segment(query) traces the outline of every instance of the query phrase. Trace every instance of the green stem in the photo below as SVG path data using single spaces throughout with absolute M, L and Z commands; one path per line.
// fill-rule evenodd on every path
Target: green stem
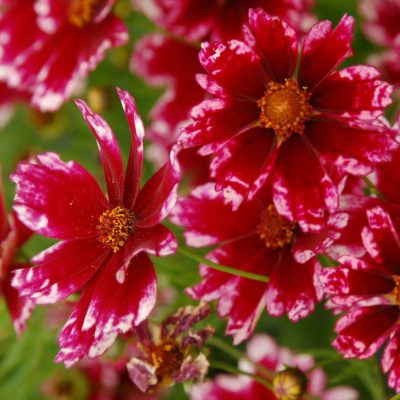
M 257 375 L 254 375 L 250 373 L 241 370 L 228 364 L 221 362 L 212 360 L 210 364 L 210 367 L 216 369 L 222 370 L 233 374 L 243 375 L 247 376 L 261 384 L 270 390 L 272 390 L 272 384 L 265 379 Z
M 273 373 L 261 365 L 255 362 L 250 359 L 243 353 L 227 343 L 220 339 L 214 336 L 212 336 L 207 340 L 207 344 L 219 349 L 226 354 L 239 361 L 244 359 L 248 362 L 259 372 L 270 379 L 272 379 Z
M 266 283 L 269 281 L 269 278 L 265 276 L 249 272 L 244 271 L 234 268 L 220 265 L 200 256 L 200 255 L 193 253 L 189 250 L 185 248 L 179 247 L 178 252 L 183 255 L 184 255 L 193 260 L 206 265 L 216 270 L 241 277 L 258 281 Z
M 396 394 L 395 396 L 390 399 L 391 400 L 400 400 L 400 394 Z

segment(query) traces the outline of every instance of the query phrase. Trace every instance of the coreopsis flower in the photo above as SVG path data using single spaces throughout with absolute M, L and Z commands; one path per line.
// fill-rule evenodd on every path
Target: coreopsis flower
M 31 104 L 43 111 L 50 111 L 59 108 L 66 99 L 68 99 L 80 80 L 93 70 L 102 59 L 109 48 L 125 44 L 128 39 L 127 29 L 122 22 L 112 14 L 111 9 L 116 0 L 20 0 L 16 1 L 4 0 L 5 10 L 0 17 L 0 80 L 11 86 L 31 93 Z
M 130 378 L 142 392 L 154 391 L 173 384 L 185 381 L 202 379 L 207 373 L 209 363 L 205 354 L 200 351 L 202 346 L 214 331 L 210 326 L 197 331 L 192 331 L 192 327 L 207 316 L 210 310 L 207 305 L 201 304 L 197 307 L 189 306 L 182 308 L 162 322 L 160 326 L 151 325 L 146 321 L 134 329 L 137 337 L 136 348 L 136 354 L 129 360 L 127 367 Z
M 287 314 L 291 321 L 297 321 L 311 313 L 321 296 L 320 288 L 315 283 L 320 267 L 315 255 L 321 253 L 339 237 L 339 231 L 346 223 L 346 215 L 338 213 L 330 217 L 325 228 L 319 235 L 301 232 L 298 225 L 279 215 L 274 207 L 270 191 L 266 191 L 250 201 L 243 203 L 235 213 L 226 203 L 222 192 L 216 192 L 211 182 L 194 189 L 189 196 L 178 201 L 171 218 L 173 222 L 186 228 L 185 235 L 186 243 L 190 246 L 199 247 L 219 245 L 205 257 L 219 264 L 264 276 L 270 279 L 268 283 L 249 279 L 218 271 L 204 265 L 199 266 L 202 282 L 187 291 L 193 298 L 208 301 L 218 300 L 218 312 L 221 317 L 229 316 L 226 333 L 234 336 L 234 342 L 238 343 L 250 336 L 264 307 L 273 317 Z
M 53 304 L 80 290 L 82 295 L 72 312 L 59 337 L 60 351 L 55 359 L 69 367 L 85 355 L 93 358 L 100 355 L 109 348 L 118 334 L 126 332 L 146 319 L 156 302 L 156 276 L 148 254 L 163 256 L 173 253 L 177 247 L 174 235 L 160 223 L 174 204 L 179 174 L 174 151 L 170 160 L 140 190 L 140 181 L 143 157 L 143 126 L 132 97 L 125 91 L 118 90 L 131 132 L 131 142 L 129 159 L 125 174 L 118 144 L 110 127 L 98 114 L 93 113 L 83 101 L 78 100 L 77 104 L 97 141 L 104 170 L 108 193 L 107 198 L 91 174 L 74 161 L 64 162 L 54 153 L 40 153 L 33 162 L 21 162 L 12 178 L 17 185 L 14 207 L 16 213 L 31 230 L 46 236 L 61 239 L 59 243 L 35 256 L 32 260 L 36 267 L 16 271 L 13 280 L 13 286 L 18 289 L 21 295 L 30 297 L 38 304 Z
M 400 391 L 400 355 L 399 351 L 400 337 L 400 326 L 398 322 L 400 315 L 399 277 L 400 247 L 399 235 L 400 229 L 398 215 L 396 219 L 392 219 L 389 213 L 379 205 L 367 210 L 368 225 L 362 231 L 362 240 L 368 255 L 363 258 L 357 258 L 345 256 L 340 259 L 340 266 L 333 269 L 324 269 L 320 276 L 325 292 L 330 295 L 329 306 L 338 312 L 347 312 L 338 321 L 335 327 L 338 336 L 333 343 L 334 347 L 347 358 L 367 358 L 374 354 L 387 342 L 387 345 L 382 358 L 382 366 L 384 373 L 389 372 L 389 386 Z
M 239 368 L 248 373 L 257 374 L 271 384 L 271 389 L 265 386 L 247 376 L 219 375 L 212 381 L 194 385 L 190 390 L 191 400 L 215 399 L 222 400 L 260 399 L 267 400 L 299 400 L 315 398 L 322 400 L 358 400 L 358 393 L 350 387 L 339 387 L 326 389 L 327 377 L 323 370 L 319 368 L 313 368 L 315 364 L 313 358 L 308 355 L 295 355 L 287 348 L 280 348 L 272 338 L 265 334 L 256 334 L 247 345 L 247 356 L 250 361 L 264 367 L 263 372 L 256 371 L 253 365 L 249 364 L 248 360 L 240 360 Z
M 376 163 L 390 159 L 391 140 L 387 134 L 390 129 L 377 119 L 383 115 L 385 107 L 391 103 L 392 87 L 379 79 L 379 73 L 374 67 L 358 65 L 336 71 L 337 67 L 352 54 L 351 44 L 354 19 L 345 15 L 333 31 L 329 21 L 323 21 L 315 25 L 305 36 L 300 54 L 296 32 L 279 18 L 270 16 L 258 8 L 249 11 L 249 27 L 244 26 L 244 42 L 236 40 L 225 42 L 204 43 L 199 59 L 209 75 L 198 75 L 198 81 L 213 97 L 202 102 L 191 111 L 194 122 L 183 130 L 180 139 L 185 148 L 200 146 L 201 155 L 215 155 L 209 169 L 218 189 L 224 189 L 225 195 L 236 208 L 244 198 L 253 198 L 270 176 L 272 181 L 274 205 L 279 213 L 291 221 L 297 221 L 303 230 L 316 232 L 322 229 L 326 212 L 334 212 L 338 205 L 338 191 L 341 181 L 335 178 L 342 174 L 367 175 Z
M 195 75 L 201 71 L 201 67 L 198 61 L 198 49 L 192 45 L 167 36 L 159 32 L 146 36 L 137 42 L 131 60 L 131 69 L 148 83 L 153 86 L 167 86 L 166 90 L 150 113 L 150 117 L 153 122 L 148 129 L 148 138 L 152 141 L 147 151 L 148 157 L 157 167 L 169 157 L 170 150 L 177 141 L 180 128 L 189 123 L 189 117 L 191 108 L 204 99 L 204 92 L 195 80 Z M 208 160 L 198 155 L 196 149 L 189 149 L 180 152 L 178 158 L 183 170 L 191 175 L 195 182 L 206 181 L 208 177 Z
M 4 297 L 9 313 L 13 321 L 14 329 L 19 335 L 25 327 L 26 320 L 30 317 L 33 307 L 33 303 L 31 299 L 18 296 L 18 291 L 11 286 L 12 274 L 13 270 L 30 266 L 26 259 L 19 254 L 21 248 L 30 237 L 32 233 L 22 224 L 14 213 L 7 214 L 1 179 L 0 180 L 0 295 Z
M 233 0 L 222 1 L 218 0 L 209 0 L 206 5 L 202 0 L 180 0 L 172 2 L 168 0 L 133 0 L 133 4 L 143 11 L 151 19 L 157 24 L 174 34 L 185 37 L 189 41 L 195 41 L 207 38 L 211 40 L 223 40 L 237 38 L 241 36 L 241 27 L 247 20 L 247 13 L 250 7 L 260 7 L 270 14 L 282 17 L 289 22 L 301 32 L 308 28 L 315 20 L 309 11 L 313 5 L 314 0 L 245 0 L 241 1 Z

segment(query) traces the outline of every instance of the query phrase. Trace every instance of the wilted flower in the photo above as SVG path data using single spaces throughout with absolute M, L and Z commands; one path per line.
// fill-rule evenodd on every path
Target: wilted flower
M 213 332 L 213 328 L 209 327 L 196 331 L 192 331 L 192 327 L 207 316 L 210 310 L 208 306 L 200 304 L 198 307 L 188 306 L 180 309 L 173 315 L 162 322 L 160 326 L 150 325 L 146 320 L 134 330 L 137 336 L 136 349 L 136 355 L 130 359 L 127 366 L 130 377 L 140 390 L 144 392 L 151 391 L 179 382 L 202 379 L 207 373 L 209 364 L 206 356 L 200 351 L 205 342 Z

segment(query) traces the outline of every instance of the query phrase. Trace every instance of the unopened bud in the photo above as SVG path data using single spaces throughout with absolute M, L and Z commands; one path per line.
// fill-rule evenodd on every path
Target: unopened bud
M 300 369 L 292 367 L 287 367 L 282 371 L 278 372 L 273 378 L 272 382 L 273 388 L 274 393 L 278 400 L 301 400 L 307 389 L 307 379 L 304 373 Z

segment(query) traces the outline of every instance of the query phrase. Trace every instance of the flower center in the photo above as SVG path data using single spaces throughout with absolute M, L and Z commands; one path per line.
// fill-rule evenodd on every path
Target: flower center
M 153 349 L 150 355 L 151 362 L 155 367 L 157 371 L 157 375 L 161 378 L 167 378 L 167 379 L 180 370 L 182 364 L 184 359 L 184 355 L 177 344 L 165 343 Z
M 258 233 L 261 240 L 267 248 L 276 249 L 284 247 L 286 245 L 291 243 L 293 239 L 295 224 L 286 219 L 278 214 L 274 206 L 271 204 L 261 213 L 260 222 L 257 228 Z
M 298 82 L 291 78 L 285 80 L 284 84 L 273 82 L 268 83 L 267 88 L 263 96 L 258 100 L 257 105 L 261 109 L 260 116 L 260 121 L 262 126 L 273 129 L 278 137 L 285 140 L 293 133 L 304 134 L 305 123 L 312 115 L 312 106 L 308 103 L 311 96 L 306 87 L 300 88 Z
M 119 206 L 110 210 L 106 210 L 99 218 L 99 224 L 97 227 L 99 234 L 98 238 L 101 243 L 110 248 L 116 253 L 125 243 L 129 235 L 134 230 L 134 217 L 133 212 L 125 208 Z
M 87 25 L 93 21 L 95 13 L 95 9 L 98 7 L 99 3 L 103 2 L 103 0 L 70 0 L 70 3 L 68 11 L 68 16 L 70 23 L 74 25 L 79 28 L 81 28 Z

